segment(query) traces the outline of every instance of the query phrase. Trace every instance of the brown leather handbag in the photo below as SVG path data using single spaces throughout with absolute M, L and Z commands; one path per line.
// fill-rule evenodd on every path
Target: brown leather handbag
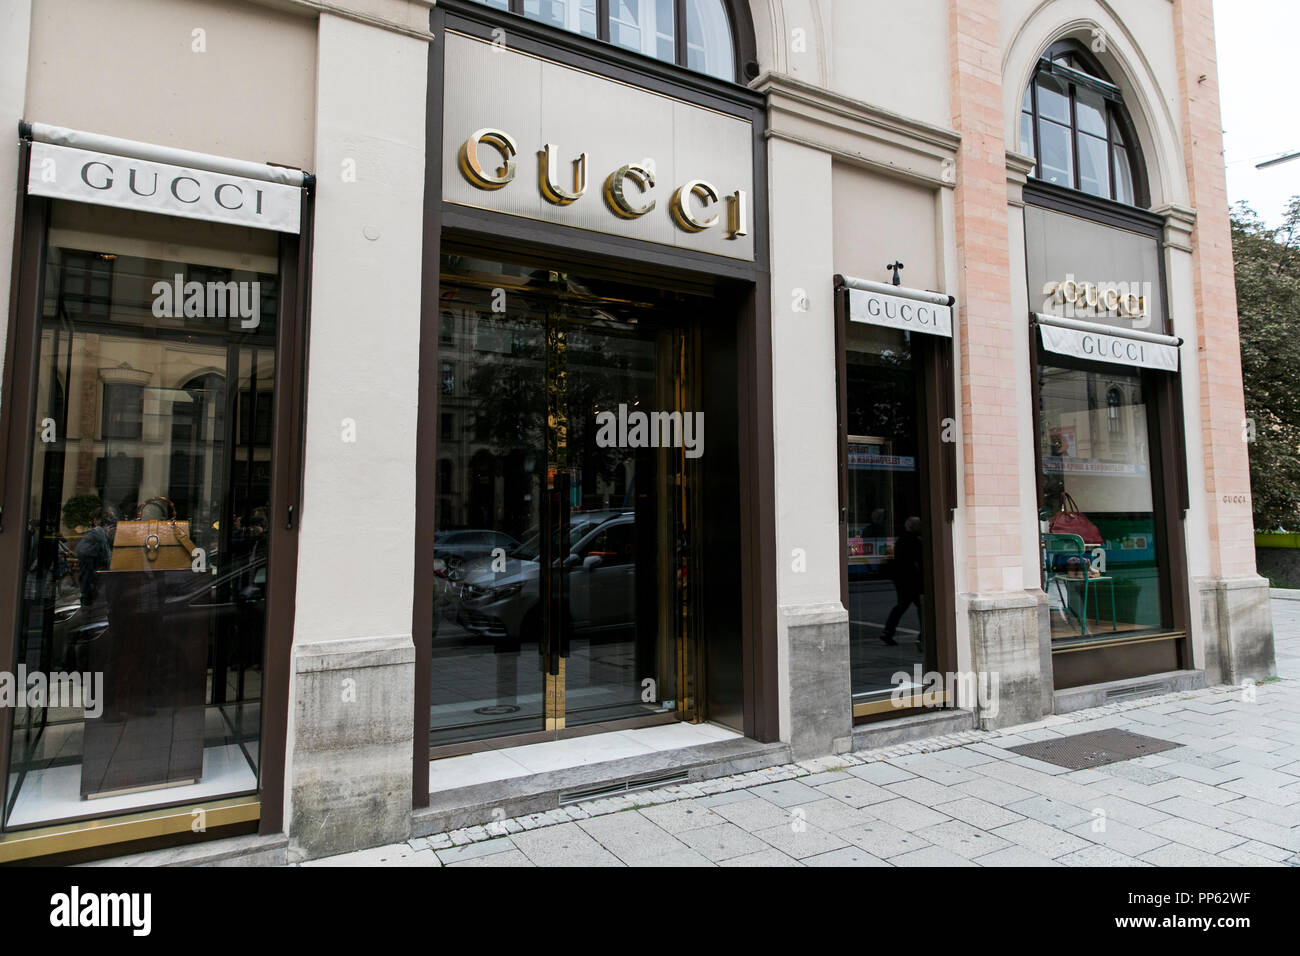
M 159 496 L 148 499 L 140 506 L 135 520 L 117 522 L 109 571 L 172 570 L 190 570 L 194 545 L 189 536 L 189 521 L 178 521 L 174 504 L 166 497 Z M 143 520 L 143 512 L 151 504 L 165 502 L 170 510 L 170 518 L 162 520 Z

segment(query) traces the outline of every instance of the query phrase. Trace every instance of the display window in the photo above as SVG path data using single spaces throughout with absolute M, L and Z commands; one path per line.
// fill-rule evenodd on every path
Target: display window
M 253 792 L 258 786 L 270 529 L 272 400 L 277 385 L 277 336 L 280 296 L 278 237 L 270 232 L 210 223 L 195 224 L 134 212 L 55 201 L 46 234 L 33 406 L 39 430 L 28 464 L 26 539 L 14 672 L 27 676 L 27 693 L 14 711 L 3 819 L 8 829 Z M 45 683 L 46 694 L 32 695 L 35 682 Z
M 1069 368 L 1044 363 L 1039 369 L 1039 457 L 1042 473 L 1042 540 L 1045 588 L 1049 599 L 1052 640 L 1055 647 L 1168 627 L 1163 596 L 1167 587 L 1167 565 L 1158 546 L 1150 437 L 1150 411 L 1141 374 L 1117 369 Z

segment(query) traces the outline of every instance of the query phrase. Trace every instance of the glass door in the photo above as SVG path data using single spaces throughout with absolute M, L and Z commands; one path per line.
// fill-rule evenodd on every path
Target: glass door
M 932 605 L 929 537 L 922 424 L 925 420 L 920 387 L 920 373 L 909 333 L 862 323 L 848 323 L 846 361 L 848 587 L 854 715 L 860 717 L 892 710 L 921 690 L 923 673 L 934 666 L 937 650 Z
M 570 274 L 451 256 L 443 262 L 440 343 L 441 380 L 435 547 L 435 611 L 431 713 L 431 746 L 647 717 L 682 716 L 677 694 L 686 633 L 685 584 L 690 555 L 686 462 L 702 432 L 684 411 L 688 330 L 680 304 L 669 308 L 662 294 Z

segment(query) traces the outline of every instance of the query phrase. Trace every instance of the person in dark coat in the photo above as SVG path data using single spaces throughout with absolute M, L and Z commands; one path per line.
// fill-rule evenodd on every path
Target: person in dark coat
M 919 531 L 921 523 L 918 517 L 912 516 L 905 521 L 904 530 L 895 543 L 891 571 L 897 595 L 896 602 L 888 617 L 880 638 L 885 644 L 896 645 L 894 634 L 901 618 L 909 606 L 916 605 L 919 617 L 922 613 L 921 600 L 923 592 L 923 546 Z M 918 638 L 918 643 L 922 643 L 924 639 Z

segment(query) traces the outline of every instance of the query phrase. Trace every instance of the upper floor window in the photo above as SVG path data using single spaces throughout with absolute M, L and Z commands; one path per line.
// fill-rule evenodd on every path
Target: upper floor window
M 477 0 L 484 5 L 510 12 L 585 36 L 609 42 L 619 47 L 731 82 L 736 78 L 735 50 L 730 20 L 723 0 Z
M 1120 89 L 1112 83 L 1098 64 L 1071 40 L 1054 44 L 1041 59 L 1023 98 L 1020 122 L 1020 149 L 1037 160 L 1033 175 L 1038 179 L 1130 205 L 1140 202 L 1139 154 L 1133 128 L 1125 110 Z

